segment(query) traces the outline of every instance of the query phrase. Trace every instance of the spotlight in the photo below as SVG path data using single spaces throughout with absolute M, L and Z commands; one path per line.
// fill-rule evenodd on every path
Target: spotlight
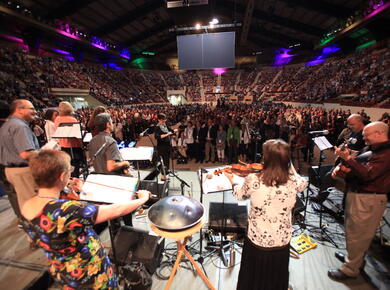
M 21 7 L 18 5 L 15 7 L 18 9 Z
M 220 21 L 216 18 L 213 18 L 211 22 L 210 23 L 214 24 L 218 24 L 219 22 Z
M 198 22 L 195 26 L 196 29 L 200 29 L 201 27 L 201 26 Z

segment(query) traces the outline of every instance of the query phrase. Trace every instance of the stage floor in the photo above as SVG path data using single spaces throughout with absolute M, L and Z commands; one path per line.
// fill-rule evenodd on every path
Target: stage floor
M 299 259 L 290 258 L 290 282 L 295 289 L 314 289 L 318 290 L 341 289 L 389 289 L 389 262 L 385 260 L 385 255 L 377 244 L 373 243 L 370 254 L 366 259 L 367 263 L 365 269 L 368 277 L 360 276 L 356 279 L 341 283 L 333 281 L 327 277 L 327 269 L 339 267 L 340 263 L 334 256 L 337 247 L 328 242 L 322 242 L 319 232 L 307 230 L 304 231 L 314 237 L 318 243 L 318 247 L 301 255 Z M 17 221 L 6 197 L 0 197 L 0 282 L 3 287 L 9 289 L 23 289 L 46 270 L 46 263 L 42 250 L 31 250 L 24 234 L 17 226 Z M 236 259 L 234 267 L 226 268 L 217 254 L 212 255 L 206 258 L 204 264 L 208 277 L 217 290 L 235 290 L 240 266 L 240 258 L 241 248 L 236 246 Z M 184 262 L 173 280 L 171 289 L 194 289 L 201 290 L 207 288 L 202 279 L 194 273 Z M 341 251 L 345 250 L 343 226 L 336 222 L 334 218 L 329 215 L 325 214 L 323 224 L 327 225 L 327 230 Z M 184 193 L 200 201 L 200 188 L 197 173 L 193 171 L 181 170 L 177 172 L 178 176 L 189 184 L 190 188 L 186 187 Z M 222 194 L 218 193 L 203 195 L 203 203 L 206 209 L 206 222 L 204 229 L 208 228 L 208 211 L 210 202 L 222 202 Z M 318 226 L 318 214 L 314 211 L 310 202 L 307 208 L 307 224 Z M 169 185 L 169 194 L 180 194 L 180 182 L 175 178 L 171 177 Z M 135 227 L 151 230 L 149 229 L 147 218 L 134 218 Z M 161 280 L 154 274 L 152 290 L 163 289 L 167 281 Z M 102 241 L 109 249 L 110 245 L 107 231 L 102 233 Z M 337 205 L 341 200 L 340 194 L 335 191 L 330 197 Z M 225 202 L 236 202 L 232 194 L 225 194 Z M 295 234 L 298 234 L 304 230 L 295 225 Z M 200 235 L 193 235 L 192 243 L 198 239 Z M 174 241 L 165 241 L 170 247 L 174 247 L 175 243 L 168 244 Z M 60 289 L 54 285 L 51 289 Z

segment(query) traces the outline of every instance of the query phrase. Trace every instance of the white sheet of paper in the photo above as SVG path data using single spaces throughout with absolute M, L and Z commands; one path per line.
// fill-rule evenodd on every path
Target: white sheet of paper
M 86 133 L 83 140 L 84 143 L 89 143 L 90 142 L 92 138 L 92 134 L 90 133 Z
M 85 181 L 80 195 L 80 199 L 85 200 L 98 202 L 111 203 L 121 203 L 129 201 L 134 199 L 135 192 L 138 181 L 137 178 L 123 176 L 109 175 L 94 174 L 90 174 Z
M 76 123 L 71 126 L 59 126 L 56 130 L 52 137 L 53 138 L 76 138 L 80 139 L 82 138 L 81 134 L 80 125 L 79 123 Z
M 123 160 L 131 161 L 138 160 L 147 160 L 151 161 L 153 157 L 153 153 L 154 149 L 153 147 L 143 146 L 139 146 L 141 147 L 129 148 L 124 148 L 119 150 L 122 155 Z
M 332 148 L 333 146 L 327 139 L 325 136 L 321 136 L 319 137 L 315 137 L 314 140 L 315 143 L 321 151 Z
M 61 148 L 58 144 L 57 140 L 53 139 L 51 140 L 41 147 L 41 150 L 61 150 Z
M 203 173 L 203 192 L 206 194 L 214 192 L 218 192 L 223 191 L 232 190 L 232 185 L 229 180 L 223 173 L 219 175 L 215 175 L 213 172 L 216 170 L 210 170 L 209 173 Z M 233 180 L 237 185 L 238 186 L 242 186 L 244 182 L 245 178 L 237 176 L 238 175 L 233 175 Z M 218 168 L 218 169 L 222 169 L 226 166 Z

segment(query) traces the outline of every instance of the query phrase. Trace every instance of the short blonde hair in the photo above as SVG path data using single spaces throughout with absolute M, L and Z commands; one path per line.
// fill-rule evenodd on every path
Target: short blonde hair
M 74 110 L 73 106 L 68 102 L 64 101 L 62 102 L 60 102 L 58 107 L 59 115 L 62 116 L 66 116 L 72 114 Z

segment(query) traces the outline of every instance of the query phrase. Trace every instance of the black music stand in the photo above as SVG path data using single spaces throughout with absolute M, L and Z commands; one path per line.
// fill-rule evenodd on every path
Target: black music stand
M 76 138 L 81 140 L 82 148 L 81 146 L 82 152 L 82 161 L 81 159 L 82 166 L 79 168 L 83 169 L 81 171 L 85 180 L 88 175 L 88 163 L 86 162 L 86 158 L 85 153 L 86 149 L 83 140 L 87 132 L 85 131 L 83 135 L 82 127 L 80 122 L 74 122 L 72 123 L 60 123 L 56 131 L 52 137 L 52 138 L 59 139 L 72 139 Z M 71 158 L 74 159 L 74 156 L 73 147 L 70 147 Z
M 226 240 L 226 235 L 227 217 L 225 211 L 225 194 L 228 192 L 232 192 L 232 186 L 230 182 L 226 179 L 226 183 L 218 183 L 220 187 L 216 188 L 210 187 L 208 186 L 209 190 L 205 191 L 203 187 L 205 186 L 203 176 L 209 174 L 214 174 L 214 171 L 222 168 L 220 167 L 214 167 L 206 169 L 202 168 L 199 170 L 201 194 L 200 197 L 200 202 L 203 203 L 203 194 L 205 193 L 209 194 L 216 193 L 222 193 L 222 212 L 223 212 L 222 216 L 221 235 L 220 242 L 219 246 L 212 247 L 219 252 L 220 257 L 226 267 L 228 267 L 228 260 L 225 254 L 225 249 L 228 249 L 232 247 L 231 242 Z M 200 244 L 201 254 L 202 252 L 202 233 L 201 231 Z M 217 175 L 212 178 L 219 178 Z M 234 250 L 234 245 L 233 248 Z
M 84 183 L 82 192 L 80 194 L 80 200 L 94 203 L 103 204 L 109 204 L 113 203 L 118 202 L 115 198 L 115 193 L 113 194 L 112 190 L 118 190 L 124 195 L 126 194 L 126 190 L 120 189 L 120 187 L 114 179 L 118 178 L 123 180 L 128 179 L 128 183 L 133 185 L 131 186 L 123 186 L 126 188 L 133 188 L 128 190 L 128 195 L 131 195 L 131 192 L 135 192 L 138 188 L 139 182 L 134 181 L 135 178 L 132 177 L 118 176 L 107 174 L 90 174 Z M 113 220 L 108 220 L 109 228 L 109 232 L 112 249 L 113 254 L 112 261 L 115 265 L 118 274 L 119 273 L 117 264 L 116 259 L 116 253 L 114 239 L 114 231 Z M 92 185 L 93 186 L 97 186 L 101 189 L 93 190 L 88 187 Z M 102 180 L 102 177 L 99 178 L 99 175 L 103 176 L 107 176 L 106 180 Z M 104 194 L 103 190 L 108 187 L 108 192 Z M 124 200 L 130 200 L 125 196 L 123 196 Z M 93 181 L 87 179 L 93 179 Z M 98 182 L 95 182 L 97 178 Z M 93 194 L 97 193 L 98 195 Z
M 327 241 L 334 245 L 337 249 L 339 247 L 334 240 L 330 236 L 326 229 L 322 223 L 322 216 L 324 209 L 323 203 L 320 204 L 319 226 L 314 226 L 306 223 L 307 205 L 308 205 L 309 193 L 314 194 L 314 192 L 310 185 L 312 185 L 311 174 L 309 174 L 309 184 L 307 188 L 307 192 L 305 202 L 304 219 L 302 225 L 300 226 L 304 228 L 311 227 L 311 230 L 318 229 L 321 233 L 321 238 L 325 241 Z M 318 169 L 313 171 L 316 177 L 320 184 L 319 187 L 321 186 L 321 177 L 320 175 L 322 163 L 322 152 L 333 147 L 326 138 L 324 135 L 320 137 L 314 137 L 312 141 L 319 149 L 319 158 L 317 168 Z

